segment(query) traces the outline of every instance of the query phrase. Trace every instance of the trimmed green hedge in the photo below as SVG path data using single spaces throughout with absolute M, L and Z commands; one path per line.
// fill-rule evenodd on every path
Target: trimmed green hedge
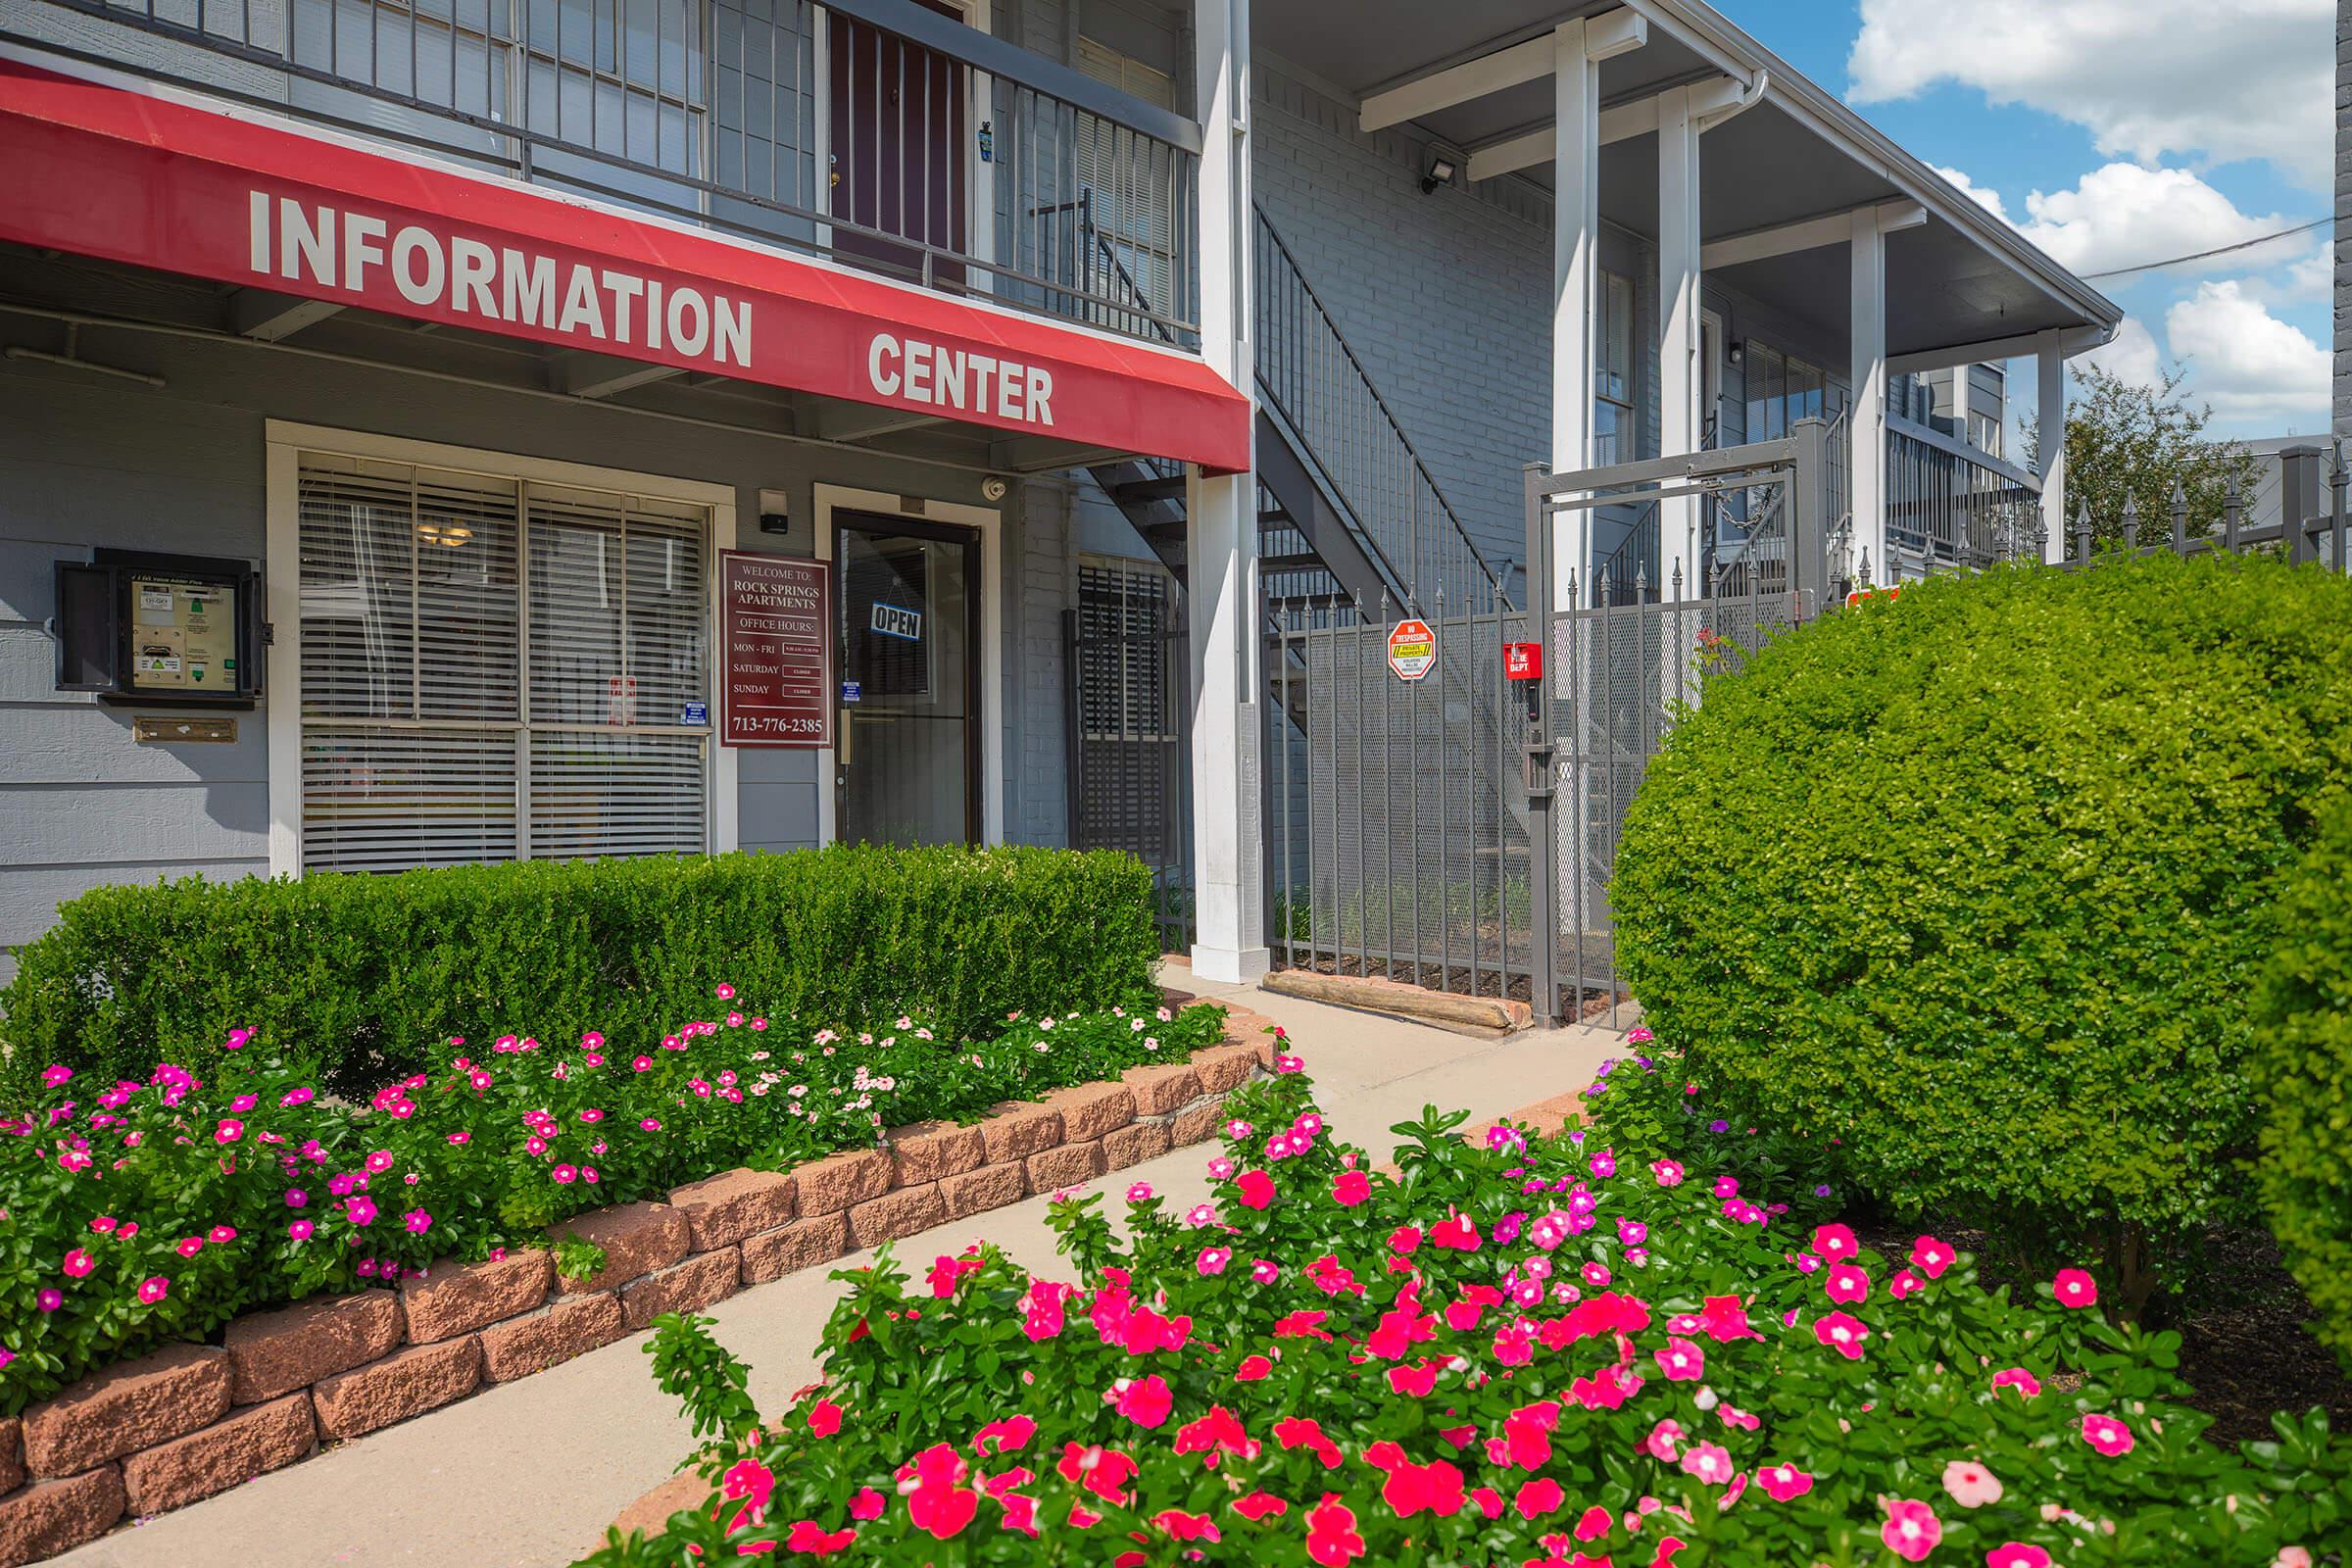
M 1662 1043 L 1686 1049 L 1706 1079 L 1807 1137 L 1831 1139 L 1855 1182 L 1901 1208 L 1982 1216 L 2027 1237 L 2106 1236 L 2134 1266 L 2241 1201 L 2258 1114 L 2248 1086 L 2249 1002 L 2272 942 L 2268 917 L 2278 878 L 2314 838 L 2313 820 L 2352 778 L 2352 580 L 2270 561 L 2169 555 L 2074 573 L 2033 567 L 1936 579 L 1780 638 L 1739 673 L 1714 678 L 1654 761 L 1630 814 L 1612 891 L 1623 969 Z M 2146 1276 L 2124 1269 L 2128 1298 Z
M 2290 1266 L 2321 1318 L 2317 1335 L 2352 1370 L 2352 806 L 2336 811 L 2280 897 L 2277 923 L 2278 949 L 2261 998 L 2261 1043 L 2251 1061 L 2255 1085 L 2268 1108 L 2256 1171 L 2264 1206 Z
M 656 1038 L 724 980 L 774 1011 L 858 1024 L 920 1012 L 953 1037 L 997 1030 L 1008 1012 L 1126 1004 L 1151 996 L 1157 942 L 1149 870 L 1127 855 L 1009 848 L 981 851 L 853 846 L 779 855 L 742 854 L 704 858 L 515 863 L 415 871 L 102 888 L 64 905 L 56 927 L 19 953 L 20 972 L 0 996 L 12 1102 L 49 1062 L 142 1082 L 160 1058 L 204 1072 L 231 1028 L 252 1028 L 270 1049 L 317 1059 L 329 1086 L 356 1093 L 424 1066 L 426 1045 L 456 1035 L 481 1041 L 526 1028 L 556 1040 L 597 1029 L 615 1039 Z

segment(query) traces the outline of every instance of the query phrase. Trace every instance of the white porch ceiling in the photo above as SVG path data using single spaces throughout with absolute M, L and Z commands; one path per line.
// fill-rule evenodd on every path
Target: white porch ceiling
M 1665 87 L 1723 77 L 1728 63 L 1744 77 L 1748 59 L 1768 60 L 1771 90 L 1764 101 L 1705 135 L 1701 163 L 1701 231 L 1708 242 L 1900 199 L 1926 198 L 1928 220 L 1887 239 L 1887 339 L 1890 354 L 1918 354 L 1952 345 L 2111 322 L 2121 314 L 2085 286 L 2023 253 L 2022 244 L 1914 160 L 1857 150 L 1825 133 L 1822 113 L 1843 114 L 1824 93 L 1754 43 L 1735 52 L 1721 42 L 1741 36 L 1711 14 L 1704 29 L 1680 29 L 1665 13 L 1695 8 L 1651 5 L 1647 43 L 1599 66 L 1602 112 L 1642 102 Z M 1361 100 L 1549 34 L 1560 21 L 1616 10 L 1623 0 L 1489 0 L 1447 7 L 1419 0 L 1252 0 L 1252 31 L 1257 46 Z M 1842 342 L 1848 322 L 1847 266 L 1842 246 L 1769 257 L 1723 269 L 1715 276 Z M 1555 96 L 1547 74 L 1419 114 L 1407 127 L 1471 154 L 1550 129 Z M 1641 131 L 1606 141 L 1600 151 L 1600 211 L 1604 220 L 1652 238 L 1657 232 L 1657 155 L 1655 133 Z M 1551 170 L 1540 163 L 1514 174 L 1548 189 Z M 1620 113 L 1610 128 L 1622 133 L 1632 117 Z

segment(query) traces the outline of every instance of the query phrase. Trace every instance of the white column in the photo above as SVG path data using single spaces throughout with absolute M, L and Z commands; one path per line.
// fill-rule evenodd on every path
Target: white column
M 1887 375 L 1886 361 L 1886 281 L 1885 239 L 1876 206 L 1854 211 L 1850 227 L 1850 379 L 1853 401 L 1849 423 L 1851 465 L 1850 493 L 1853 523 L 1853 564 L 1858 571 L 1866 551 L 1872 581 L 1883 586 L 1894 580 L 1887 546 L 1885 468 Z
M 1552 468 L 1557 473 L 1590 466 L 1592 429 L 1594 356 L 1593 309 L 1597 274 L 1599 108 L 1598 64 L 1589 45 L 1587 20 L 1562 23 L 1555 30 L 1555 158 L 1554 310 L 1552 323 Z M 1591 601 L 1592 513 L 1586 509 L 1562 514 L 1554 554 L 1553 604 L 1560 609 Z M 1570 580 L 1576 582 L 1577 599 L 1569 597 Z
M 1703 430 L 1700 300 L 1701 257 L 1699 195 L 1700 127 L 1692 113 L 1690 87 L 1668 90 L 1658 98 L 1658 150 L 1661 455 L 1672 456 L 1698 451 Z M 1662 597 L 1672 597 L 1679 581 L 1683 597 L 1698 598 L 1699 512 L 1696 497 L 1678 497 L 1661 503 L 1659 567 Z
M 1972 389 L 1971 382 L 1972 366 L 1952 367 L 1951 416 L 1954 421 L 1954 435 L 1959 440 L 1970 445 L 1970 417 Z
M 1205 980 L 1248 983 L 1265 972 L 1269 958 L 1263 936 L 1263 831 L 1259 759 L 1262 686 L 1255 620 L 1258 531 L 1253 473 L 1207 478 L 1195 466 L 1187 470 L 1187 586 L 1192 653 L 1192 740 L 1196 935 L 1194 973 Z M 1253 388 L 1250 293 L 1249 0 L 1199 0 L 1195 20 L 1200 115 L 1203 145 L 1199 177 L 1201 340 L 1204 361 L 1246 394 Z
M 2058 331 L 2041 333 L 2037 349 L 2037 438 L 2042 471 L 2043 559 L 2051 563 L 2062 562 L 2068 554 L 2075 521 L 2068 505 L 2066 489 L 2066 453 L 2065 354 Z

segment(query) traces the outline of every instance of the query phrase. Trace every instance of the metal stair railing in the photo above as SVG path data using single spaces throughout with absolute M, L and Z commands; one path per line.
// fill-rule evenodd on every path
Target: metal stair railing
M 1295 439 L 1300 456 L 1344 508 L 1368 552 L 1396 576 L 1406 610 L 1421 616 L 1481 614 L 1511 607 L 1504 580 L 1476 545 L 1331 314 L 1305 277 L 1294 255 L 1260 208 L 1254 225 L 1256 380 L 1261 399 Z

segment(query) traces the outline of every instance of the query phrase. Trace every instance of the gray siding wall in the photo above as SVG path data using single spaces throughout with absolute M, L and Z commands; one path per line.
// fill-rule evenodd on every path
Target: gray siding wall
M 886 458 L 269 352 L 139 335 L 84 333 L 83 354 L 166 376 L 160 392 L 18 361 L 0 363 L 0 955 L 45 930 L 59 902 L 96 885 L 193 874 L 228 876 L 268 871 L 267 709 L 240 715 L 235 745 L 134 745 L 131 710 L 54 690 L 52 564 L 109 546 L 261 560 L 265 552 L 265 420 L 275 418 L 728 484 L 738 491 L 739 548 L 809 553 L 814 485 L 819 481 L 981 505 L 977 475 Z M 1005 834 L 1015 841 L 1056 844 L 1066 839 L 1059 619 L 1067 590 L 1070 513 L 1066 487 L 1051 482 L 1017 488 L 1004 502 Z M 740 843 L 776 851 L 815 840 L 818 782 L 814 753 L 748 748 L 740 754 Z M 761 491 L 782 491 L 797 525 L 783 538 L 758 532 Z

